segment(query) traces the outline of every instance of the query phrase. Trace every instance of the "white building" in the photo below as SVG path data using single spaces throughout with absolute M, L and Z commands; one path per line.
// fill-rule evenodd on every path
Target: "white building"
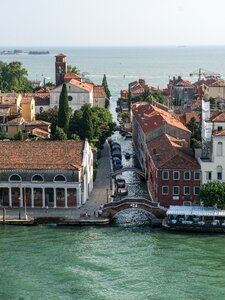
M 93 105 L 93 84 L 89 83 L 80 82 L 80 81 L 73 79 L 72 79 L 68 82 L 66 82 L 68 96 L 69 104 L 72 109 L 72 111 L 78 110 L 85 104 L 89 104 Z M 62 85 L 60 85 L 50 91 L 50 108 L 52 108 L 56 106 L 58 107 L 59 106 L 59 102 L 60 94 L 62 89 Z
M 202 104 L 202 155 L 198 159 L 201 166 L 202 178 L 202 184 L 207 183 L 214 180 L 219 181 L 225 181 L 225 112 L 217 112 L 211 115 L 210 112 L 210 102 L 204 101 L 203 99 Z
M 1 142 L 0 161 L 0 204 L 5 207 L 21 207 L 25 206 L 30 208 L 43 207 L 50 207 L 55 208 L 59 207 L 70 208 L 74 208 L 79 207 L 86 202 L 93 187 L 93 155 L 92 150 L 87 141 L 47 141 L 23 142 L 16 141 L 12 142 Z

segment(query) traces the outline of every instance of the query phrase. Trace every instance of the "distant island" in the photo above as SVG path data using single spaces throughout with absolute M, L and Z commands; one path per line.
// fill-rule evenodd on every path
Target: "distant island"
M 46 55 L 51 53 L 48 51 L 25 51 L 17 49 L 13 49 L 15 50 L 4 50 L 0 52 L 0 55 L 21 55 L 25 54 L 34 55 Z

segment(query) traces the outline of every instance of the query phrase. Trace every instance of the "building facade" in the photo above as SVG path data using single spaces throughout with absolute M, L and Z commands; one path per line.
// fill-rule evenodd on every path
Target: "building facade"
M 69 104 L 72 110 L 73 111 L 78 110 L 85 104 L 89 104 L 93 105 L 93 84 L 85 83 L 79 81 L 74 79 L 73 79 L 68 82 L 66 82 Z M 58 107 L 59 106 L 59 102 L 60 94 L 62 89 L 62 85 L 60 85 L 50 91 L 50 108 Z
M 191 132 L 178 120 L 170 113 L 152 105 L 144 103 L 140 104 L 134 104 L 132 107 L 132 119 L 133 141 L 136 155 L 140 164 L 141 169 L 145 172 L 147 180 L 148 191 L 151 199 L 166 207 L 170 205 L 178 205 L 189 204 L 198 202 L 198 196 L 201 177 L 200 165 L 194 157 L 190 147 L 190 142 Z
M 58 207 L 71 208 L 79 207 L 86 202 L 93 187 L 93 156 L 91 148 L 87 141 L 83 142 L 69 141 L 41 141 L 29 142 L 1 142 L 0 165 L 0 202 L 3 207 L 25 207 L 34 208 L 46 206 L 56 208 Z

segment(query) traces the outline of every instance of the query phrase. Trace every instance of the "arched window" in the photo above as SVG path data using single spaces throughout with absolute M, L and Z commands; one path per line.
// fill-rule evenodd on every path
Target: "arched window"
M 66 182 L 66 177 L 63 175 L 56 175 L 54 178 L 54 182 Z
M 9 181 L 17 182 L 21 182 L 22 180 L 21 176 L 17 175 L 18 174 L 14 174 L 9 177 Z
M 223 154 L 223 143 L 222 142 L 218 142 L 217 147 L 217 156 L 222 156 Z
M 34 182 L 43 182 L 44 180 L 43 176 L 38 174 L 34 175 L 33 174 L 31 181 Z
M 222 166 L 217 166 L 217 180 L 222 180 Z

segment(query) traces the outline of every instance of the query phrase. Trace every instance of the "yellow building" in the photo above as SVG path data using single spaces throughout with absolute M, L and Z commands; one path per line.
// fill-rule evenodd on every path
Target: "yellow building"
M 24 126 L 24 119 L 21 117 L 17 117 L 19 118 L 16 118 L 10 121 L 9 120 L 7 124 L 8 134 L 8 138 L 10 138 L 10 139 L 15 137 L 15 136 L 19 131 L 23 132 Z
M 21 108 L 21 113 L 22 119 L 23 117 L 25 121 L 30 122 L 34 120 L 35 120 L 35 101 L 33 97 L 25 97 L 27 96 L 23 97 L 20 104 Z

